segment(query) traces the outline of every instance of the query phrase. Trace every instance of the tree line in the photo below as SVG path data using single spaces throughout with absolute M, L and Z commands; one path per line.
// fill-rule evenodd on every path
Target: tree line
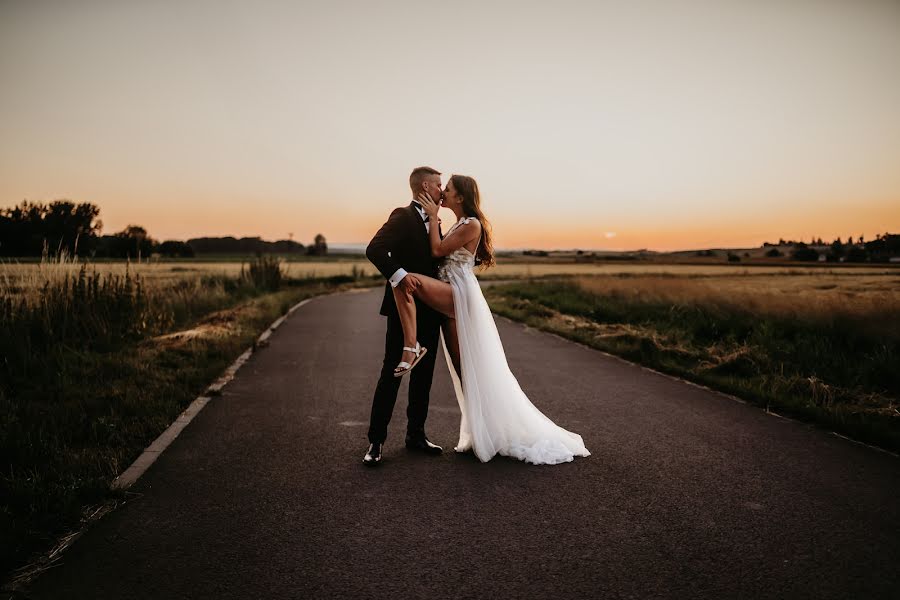
M 839 236 L 829 244 L 820 238 L 813 237 L 808 244 L 801 241 L 787 241 L 780 239 L 778 244 L 765 242 L 763 246 L 770 248 L 765 254 L 770 257 L 780 257 L 786 254 L 793 260 L 802 261 L 818 261 L 823 257 L 828 262 L 888 262 L 891 258 L 900 256 L 900 235 L 896 234 L 885 233 L 876 235 L 875 240 L 865 241 L 861 234 L 855 242 L 853 236 L 849 236 L 844 243 Z M 786 252 L 782 251 L 779 247 L 785 246 L 791 248 Z
M 258 237 L 207 237 L 190 239 L 186 241 L 174 240 L 157 241 L 150 236 L 145 228 L 138 225 L 129 225 L 121 231 L 110 235 L 102 235 L 103 225 L 99 207 L 91 203 L 76 203 L 69 200 L 57 200 L 47 204 L 24 201 L 15 207 L 0 209 L 0 256 L 12 257 L 53 256 L 64 254 L 69 256 L 143 259 L 155 254 L 168 257 L 192 257 L 198 254 L 260 254 L 269 253 L 325 256 L 328 252 L 327 241 L 321 233 L 308 246 L 292 240 L 265 241 Z

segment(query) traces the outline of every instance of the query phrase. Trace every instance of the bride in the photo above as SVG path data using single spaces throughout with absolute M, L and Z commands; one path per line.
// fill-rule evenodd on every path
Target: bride
M 473 271 L 477 258 L 483 269 L 494 264 L 490 225 L 481 210 L 478 186 L 473 178 L 454 174 L 447 183 L 439 205 L 424 191 L 418 199 L 431 221 L 435 222 L 441 206 L 451 209 L 458 220 L 441 240 L 438 226 L 429 228 L 429 239 L 433 257 L 445 257 L 438 271 L 439 280 L 419 274 L 410 274 L 418 284 L 411 293 L 397 287 L 393 291 L 404 333 L 404 358 L 394 374 L 401 376 L 413 368 L 423 350 L 416 340 L 416 308 L 413 295 L 449 318 L 443 330 L 445 348 L 457 398 L 462 414 L 457 452 L 472 451 L 484 463 L 498 454 L 537 464 L 555 464 L 572 461 L 575 456 L 590 456 L 580 436 L 557 426 L 531 403 L 509 369 L 493 317 Z

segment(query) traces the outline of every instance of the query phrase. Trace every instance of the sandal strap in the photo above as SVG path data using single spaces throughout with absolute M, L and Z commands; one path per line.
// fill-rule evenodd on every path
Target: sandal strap
M 403 347 L 403 350 L 411 352 L 417 356 L 418 356 L 421 350 L 421 346 L 417 344 L 417 347 L 413 348 L 414 347 Z
M 411 365 L 411 364 L 405 361 L 401 361 L 403 362 L 398 363 L 397 368 L 404 370 L 408 369 Z

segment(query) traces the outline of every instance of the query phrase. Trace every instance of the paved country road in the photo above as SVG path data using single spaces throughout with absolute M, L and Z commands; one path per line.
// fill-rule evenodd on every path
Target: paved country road
M 716 394 L 499 318 L 498 323 L 512 369 L 535 404 L 559 424 L 582 435 L 593 456 L 564 465 L 535 467 L 500 457 L 486 464 L 452 451 L 459 415 L 443 359 L 439 357 L 427 432 L 448 451 L 438 458 L 408 453 L 402 448 L 406 383 L 402 387 L 381 469 L 362 467 L 371 394 L 380 364 L 385 323 L 377 314 L 380 290 L 316 298 L 294 314 L 250 360 L 131 489 L 141 494 L 98 522 L 64 554 L 62 565 L 46 572 L 30 586 L 27 597 L 40 598 L 476 598 L 900 598 L 900 459 Z

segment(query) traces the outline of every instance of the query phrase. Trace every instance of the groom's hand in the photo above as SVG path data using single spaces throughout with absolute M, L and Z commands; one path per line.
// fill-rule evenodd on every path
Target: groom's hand
M 402 279 L 399 285 L 407 295 L 412 295 L 415 290 L 421 285 L 421 281 L 413 274 L 409 273 Z

